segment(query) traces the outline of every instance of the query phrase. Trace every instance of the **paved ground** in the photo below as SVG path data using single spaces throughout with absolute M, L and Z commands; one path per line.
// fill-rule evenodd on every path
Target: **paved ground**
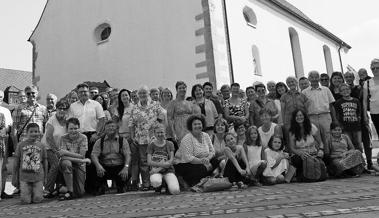
M 183 193 L 177 196 L 159 195 L 151 192 L 147 193 L 136 192 L 119 195 L 111 194 L 101 196 L 61 202 L 55 200 L 33 205 L 21 205 L 18 199 L 4 200 L 0 202 L 0 217 L 15 217 L 20 218 L 25 217 L 29 218 L 36 217 L 42 218 L 47 217 L 166 217 L 262 217 L 270 218 L 291 217 L 318 217 L 322 216 L 331 217 L 379 217 L 379 176 L 366 175 L 359 178 L 333 180 L 317 183 L 301 183 L 285 184 L 272 186 L 254 187 L 244 190 L 235 190 L 213 193 Z

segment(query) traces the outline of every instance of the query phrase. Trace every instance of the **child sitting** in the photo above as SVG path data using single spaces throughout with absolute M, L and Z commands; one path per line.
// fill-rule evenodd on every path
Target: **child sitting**
M 14 174 L 17 178 L 14 185 L 19 185 L 20 189 L 21 201 L 28 204 L 33 203 L 38 203 L 42 201 L 43 197 L 43 184 L 46 177 L 47 169 L 47 156 L 45 147 L 39 140 L 41 134 L 40 131 L 39 125 L 35 123 L 29 123 L 26 127 L 27 136 L 26 140 L 19 143 L 15 152 L 15 157 Z
M 147 162 L 150 167 L 151 165 L 150 176 L 150 181 L 152 186 L 160 191 L 162 184 L 162 178 L 164 179 L 167 185 L 169 193 L 174 195 L 180 192 L 178 180 L 174 172 L 173 161 L 175 148 L 172 142 L 166 140 L 165 126 L 162 124 L 157 124 L 154 128 L 154 133 L 155 137 L 152 142 L 148 145 L 147 150 Z
M 247 161 L 248 159 L 251 174 L 251 178 L 253 182 L 256 186 L 261 186 L 260 182 L 262 174 L 267 165 L 267 162 L 265 156 L 264 150 L 261 142 L 259 133 L 258 132 L 258 128 L 255 126 L 250 126 L 247 131 L 246 137 L 246 141 L 244 145 L 244 149 L 247 155 Z
M 288 170 L 289 166 L 289 160 L 288 162 L 289 157 L 288 153 L 283 152 L 284 146 L 283 139 L 279 136 L 274 135 L 270 139 L 268 143 L 268 148 L 265 149 L 265 154 L 267 161 L 267 166 L 263 173 L 263 175 L 265 178 L 266 182 L 270 185 L 276 184 L 279 183 L 283 183 L 285 180 L 284 174 L 286 174 Z
M 230 182 L 237 185 L 240 189 L 246 188 L 245 182 L 249 182 L 250 173 L 250 169 L 245 152 L 242 145 L 236 145 L 236 140 L 235 136 L 231 133 L 227 133 L 225 136 L 225 142 L 227 146 L 224 151 L 227 158 L 228 158 L 224 171 L 224 177 L 228 177 Z
M 342 134 L 342 130 L 341 126 L 337 123 L 332 123 L 330 126 L 331 132 L 331 136 L 327 144 L 326 149 L 326 153 L 330 157 L 329 171 L 331 174 L 337 176 L 337 177 L 345 175 L 358 176 L 363 172 L 364 168 L 364 160 L 360 151 L 355 149 L 350 139 L 347 135 Z

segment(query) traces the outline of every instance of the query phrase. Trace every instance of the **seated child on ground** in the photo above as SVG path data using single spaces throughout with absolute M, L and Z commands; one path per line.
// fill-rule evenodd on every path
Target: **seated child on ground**
M 244 184 L 249 182 L 250 173 L 250 169 L 245 152 L 242 145 L 237 145 L 235 136 L 231 133 L 227 133 L 225 136 L 226 147 L 224 151 L 226 156 L 228 159 L 225 167 L 223 176 L 229 178 L 230 183 L 236 183 L 239 188 L 244 188 L 248 187 Z
M 250 126 L 247 131 L 246 140 L 244 147 L 245 152 L 246 152 L 251 174 L 251 178 L 253 182 L 256 185 L 261 186 L 260 182 L 261 180 L 262 174 L 267 165 L 267 161 L 266 160 L 264 151 L 260 138 L 257 127 L 255 126 Z
M 270 139 L 268 143 L 268 148 L 265 149 L 265 154 L 267 161 L 267 166 L 262 175 L 266 178 L 265 179 L 268 184 L 272 184 L 283 183 L 285 180 L 285 175 L 288 171 L 289 167 L 289 157 L 288 153 L 283 152 L 284 146 L 283 139 L 279 136 L 275 136 L 275 135 L 270 138 Z

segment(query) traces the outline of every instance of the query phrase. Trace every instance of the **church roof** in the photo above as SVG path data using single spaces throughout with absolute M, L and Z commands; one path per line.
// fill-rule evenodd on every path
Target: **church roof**
M 16 87 L 18 89 L 23 89 L 27 86 L 32 84 L 32 72 L 26 71 L 17 70 L 0 68 L 0 90 L 5 90 L 7 87 L 12 86 Z
M 312 28 L 323 34 L 334 41 L 335 41 L 341 45 L 351 50 L 351 46 L 335 35 L 320 25 L 315 22 L 307 16 L 300 10 L 286 0 L 263 0 L 265 1 L 273 3 L 274 5 L 283 10 L 287 12 L 306 24 L 310 26 Z
M 300 10 L 286 0 L 257 0 L 264 3 L 269 2 L 267 3 L 271 3 L 275 6 L 287 12 L 293 16 L 309 26 L 327 37 L 341 45 L 351 50 L 351 46 L 335 35 L 320 25 L 315 22 L 307 16 Z M 39 25 L 46 10 L 48 6 L 49 0 L 47 0 L 46 3 L 39 20 L 35 28 L 27 41 L 31 41 L 31 39 Z

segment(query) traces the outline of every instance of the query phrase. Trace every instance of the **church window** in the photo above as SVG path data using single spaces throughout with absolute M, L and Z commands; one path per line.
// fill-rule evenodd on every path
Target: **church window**
M 304 70 L 302 56 L 299 37 L 297 32 L 294 28 L 290 27 L 289 30 L 290 43 L 291 45 L 292 54 L 294 65 L 295 74 L 297 78 L 304 76 Z
M 252 48 L 252 55 L 253 61 L 252 59 L 253 69 L 253 74 L 258 76 L 262 76 L 261 64 L 259 50 L 257 46 L 255 45 L 253 45 Z
M 323 48 L 325 62 L 326 66 L 326 70 L 329 75 L 331 75 L 333 72 L 333 66 L 331 54 L 330 48 L 326 45 L 324 45 Z
M 257 19 L 256 15 L 253 10 L 249 7 L 245 6 L 243 10 L 243 15 L 245 20 L 248 25 L 254 28 L 256 28 L 257 24 Z
M 96 42 L 96 43 L 100 44 L 108 41 L 112 31 L 111 27 L 108 23 L 104 23 L 95 28 L 94 34 Z

